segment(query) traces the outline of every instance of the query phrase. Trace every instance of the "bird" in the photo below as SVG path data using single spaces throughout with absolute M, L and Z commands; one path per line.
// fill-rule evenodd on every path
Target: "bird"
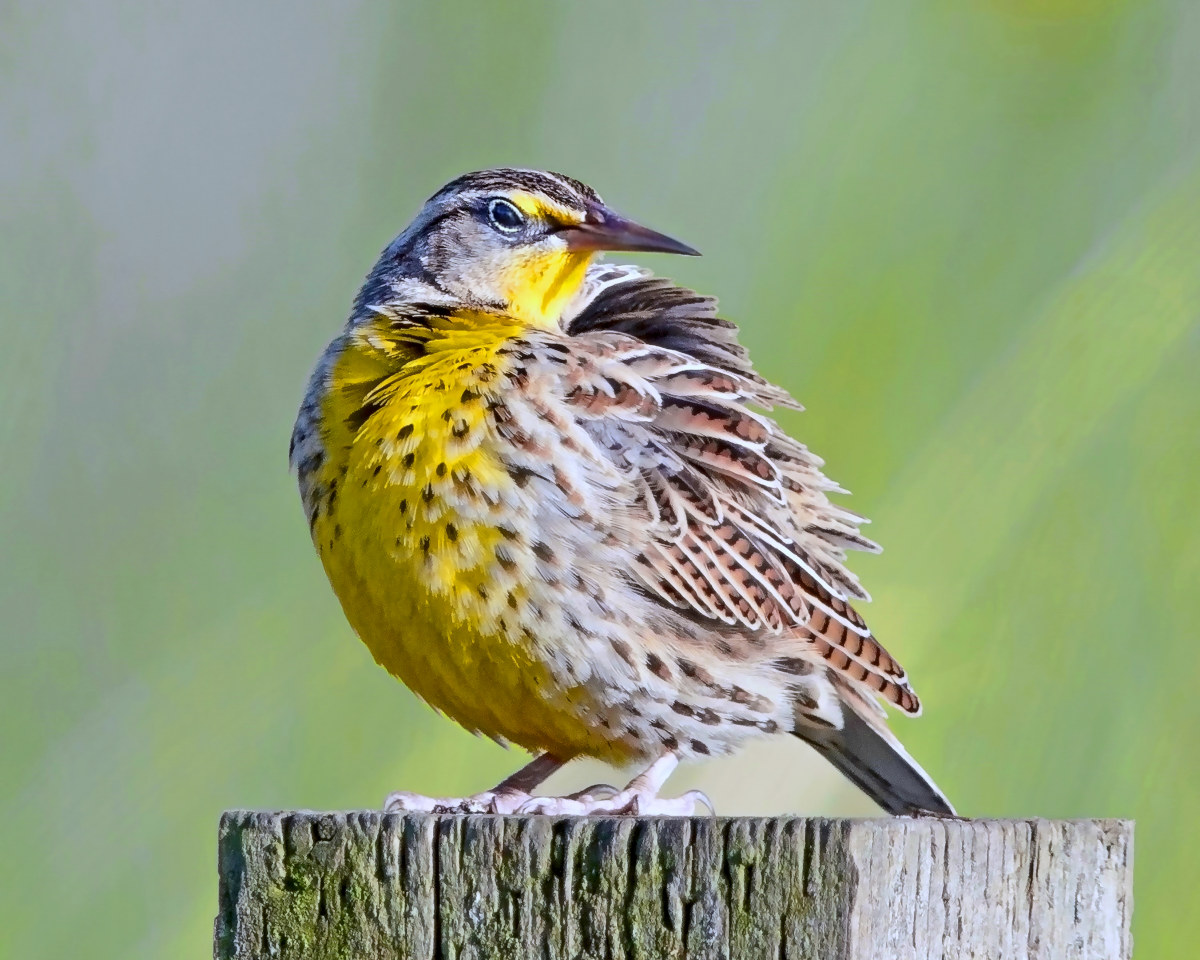
M 772 413 L 800 405 L 755 370 L 732 322 L 718 315 L 716 301 L 635 266 L 605 262 L 608 251 L 698 255 L 694 248 L 618 214 L 582 181 L 546 170 L 495 168 L 461 175 L 437 191 L 382 253 L 354 301 L 348 320 L 315 364 L 293 431 L 289 456 L 316 551 L 350 625 L 378 662 L 428 704 L 472 732 L 530 751 L 532 761 L 491 789 L 458 799 L 395 791 L 384 801 L 386 811 L 686 815 L 713 805 L 698 791 L 665 798 L 663 786 L 679 762 L 731 754 L 754 739 L 791 734 L 808 743 L 890 815 L 955 816 L 951 803 L 888 728 L 886 705 L 913 717 L 922 710 L 905 670 L 875 637 L 853 605 L 869 597 L 846 564 L 847 550 L 879 551 L 859 529 L 866 520 L 829 499 L 843 490 L 822 472 L 823 461 L 781 428 Z M 534 793 L 554 771 L 581 756 L 640 771 L 623 787 L 602 784 L 556 798 Z

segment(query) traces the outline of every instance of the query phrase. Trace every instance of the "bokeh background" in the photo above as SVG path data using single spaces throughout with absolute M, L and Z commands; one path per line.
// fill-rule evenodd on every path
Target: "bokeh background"
M 290 427 L 307 374 L 379 250 L 439 184 L 464 170 L 502 163 L 557 168 L 592 182 L 613 205 L 704 250 L 702 260 L 646 259 L 656 269 L 721 298 L 762 368 L 809 405 L 786 423 L 825 458 L 887 551 L 855 562 L 876 600 L 867 612 L 877 632 L 910 668 L 927 707 L 924 719 L 894 725 L 966 815 L 1138 818 L 1135 933 L 1140 957 L 1181 955 L 1199 940 L 1200 697 L 1200 5 L 1193 0 L 1031 0 L 706 3 L 208 2 L 5 0 L 0 27 L 0 790 L 0 954 L 6 957 L 208 957 L 215 905 L 214 827 L 224 807 L 374 807 L 390 788 L 469 793 L 523 760 L 436 717 L 376 666 L 345 624 L 312 551 L 285 458 Z M 871 813 L 871 807 L 800 743 L 779 742 L 681 773 L 674 786 L 707 789 L 723 812 Z M 553 782 L 563 788 L 612 773 L 579 768 Z

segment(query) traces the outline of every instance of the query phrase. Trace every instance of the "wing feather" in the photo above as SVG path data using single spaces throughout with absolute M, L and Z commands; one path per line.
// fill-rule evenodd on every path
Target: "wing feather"
M 617 469 L 635 476 L 630 488 L 637 503 L 624 505 L 642 521 L 635 534 L 643 537 L 633 576 L 660 602 L 723 627 L 789 637 L 799 654 L 825 663 L 842 676 L 911 713 L 921 709 L 901 666 L 880 644 L 850 602 L 867 596 L 845 564 L 846 549 L 879 550 L 858 531 L 863 518 L 829 501 L 828 494 L 841 489 L 821 472 L 822 462 L 760 410 L 798 406 L 785 391 L 764 381 L 753 369 L 733 325 L 717 317 L 715 301 L 639 271 L 617 272 L 605 267 L 592 286 L 591 299 L 574 310 L 567 328 L 573 350 L 562 366 L 565 398 L 570 411 Z

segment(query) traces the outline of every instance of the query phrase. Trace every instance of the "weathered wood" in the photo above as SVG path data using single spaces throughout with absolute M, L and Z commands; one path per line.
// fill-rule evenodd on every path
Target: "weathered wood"
M 610 960 L 801 958 L 883 960 L 954 958 L 1033 958 L 1117 960 L 1131 956 L 1133 826 L 1129 821 L 1044 821 L 837 820 L 798 818 L 575 818 L 230 812 L 220 821 L 220 889 L 215 941 L 216 960 L 347 958 Z

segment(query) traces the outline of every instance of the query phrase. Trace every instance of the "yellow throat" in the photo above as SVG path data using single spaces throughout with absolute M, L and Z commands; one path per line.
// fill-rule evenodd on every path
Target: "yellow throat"
M 509 314 L 517 320 L 539 329 L 557 329 L 560 318 L 566 306 L 579 290 L 593 256 L 592 251 L 550 250 L 532 248 L 509 264 L 501 277 L 500 286 L 508 300 Z M 572 222 L 579 218 L 570 211 L 527 193 L 518 193 L 511 196 L 512 201 L 527 217 L 536 218 L 551 215 L 560 222 Z
M 557 329 L 564 309 L 579 290 L 592 257 L 591 253 L 564 250 L 550 253 L 538 252 L 516 263 L 506 274 L 501 284 L 509 300 L 509 313 L 517 320 L 539 329 Z

